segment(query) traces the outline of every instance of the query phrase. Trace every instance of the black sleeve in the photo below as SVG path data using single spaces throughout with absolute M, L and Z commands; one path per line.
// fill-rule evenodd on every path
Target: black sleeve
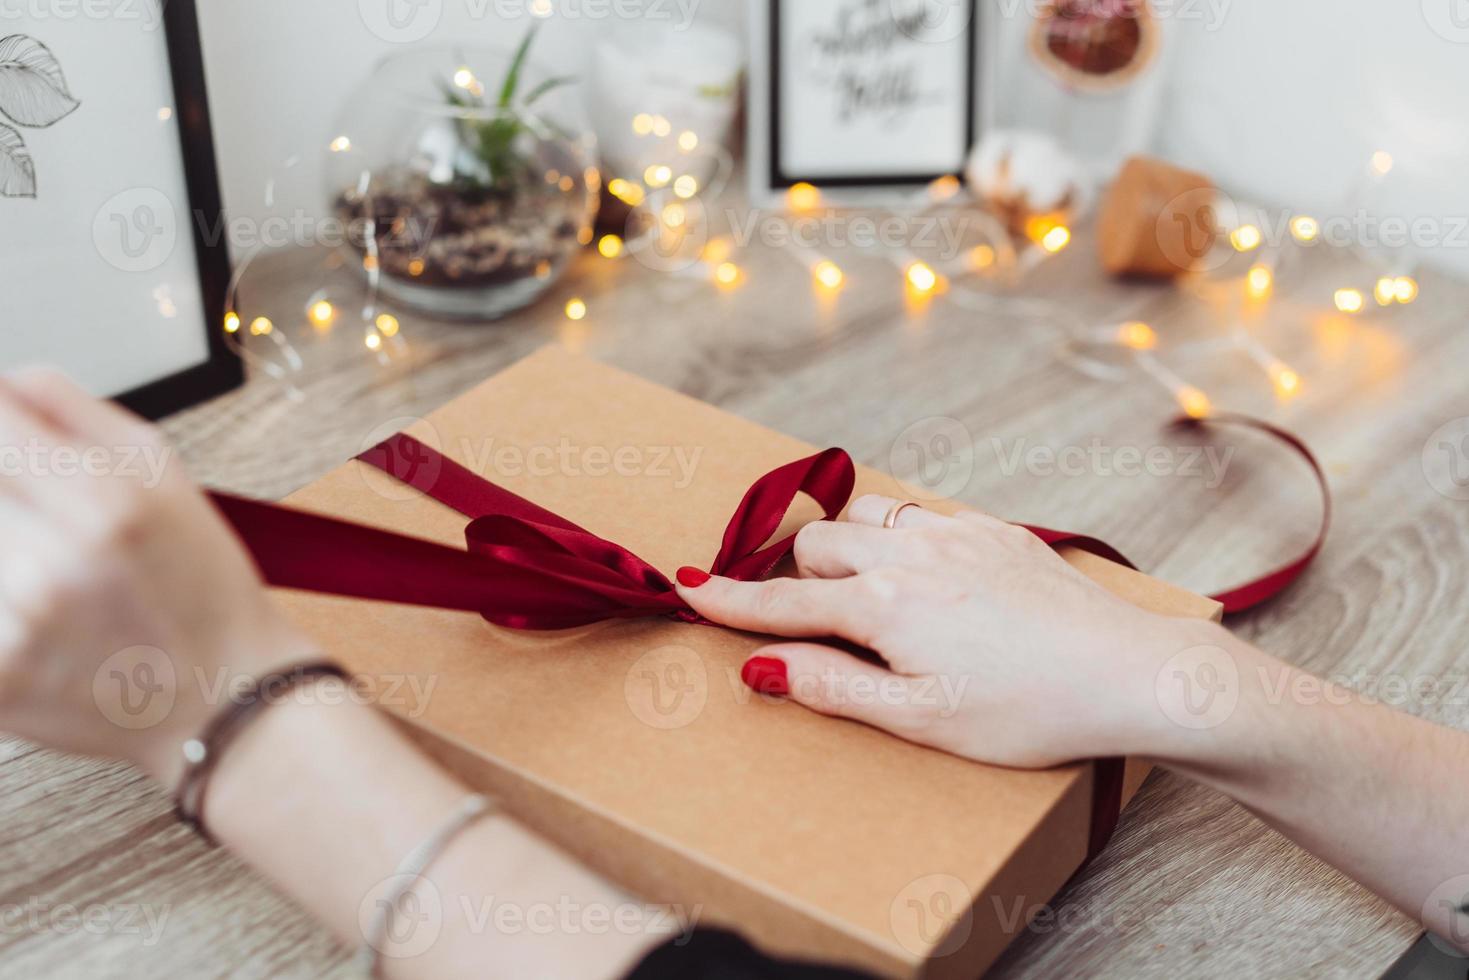
M 700 929 L 688 937 L 680 937 L 654 950 L 629 974 L 626 980 L 870 980 L 868 975 L 841 968 L 791 961 L 774 960 L 757 951 L 741 938 L 728 932 Z

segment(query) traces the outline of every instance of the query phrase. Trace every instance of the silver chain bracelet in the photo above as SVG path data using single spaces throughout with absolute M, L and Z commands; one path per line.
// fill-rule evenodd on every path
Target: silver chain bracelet
M 365 941 L 354 958 L 354 964 L 366 977 L 377 977 L 385 940 L 389 933 L 393 918 L 406 897 L 412 892 L 425 872 L 456 837 L 473 823 L 497 811 L 500 807 L 489 796 L 473 794 L 464 799 L 444 822 L 405 856 L 389 880 L 394 883 L 387 895 L 378 900 L 371 924 L 364 932 Z

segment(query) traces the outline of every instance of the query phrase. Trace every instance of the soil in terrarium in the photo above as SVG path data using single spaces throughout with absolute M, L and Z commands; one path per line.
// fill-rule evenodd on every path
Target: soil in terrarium
M 477 288 L 550 275 L 556 266 L 578 247 L 578 234 L 585 211 L 584 197 L 563 192 L 556 186 L 507 194 L 497 190 L 431 182 L 424 174 L 402 171 L 377 177 L 366 196 L 353 187 L 338 196 L 336 213 L 353 229 L 364 229 L 375 219 L 379 268 L 383 274 L 424 286 Z M 366 254 L 365 241 L 357 234 L 353 245 L 361 256 Z

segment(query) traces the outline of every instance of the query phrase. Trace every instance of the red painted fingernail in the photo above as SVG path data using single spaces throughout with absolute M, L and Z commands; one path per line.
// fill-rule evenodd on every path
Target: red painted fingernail
M 752 657 L 742 666 L 741 677 L 743 682 L 758 693 L 774 695 L 786 695 L 790 692 L 786 664 L 781 660 L 768 657 Z
M 686 566 L 680 568 L 675 575 L 680 585 L 691 588 L 701 586 L 711 578 L 710 574 L 695 567 Z

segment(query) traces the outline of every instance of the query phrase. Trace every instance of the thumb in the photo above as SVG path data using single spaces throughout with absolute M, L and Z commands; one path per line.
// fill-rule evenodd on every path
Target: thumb
M 759 693 L 783 695 L 815 711 L 864 723 L 916 741 L 938 713 L 921 679 L 901 675 L 831 647 L 809 643 L 784 643 L 761 648 L 746 662 L 740 674 L 745 683 Z

